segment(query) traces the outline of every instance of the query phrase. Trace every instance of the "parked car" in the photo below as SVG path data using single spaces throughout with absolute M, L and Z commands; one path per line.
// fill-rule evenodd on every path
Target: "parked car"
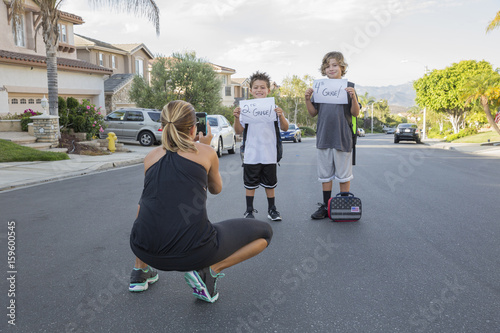
M 391 128 L 387 128 L 386 134 L 394 134 L 396 132 L 397 128 L 393 127 L 389 127 Z
M 358 136 L 361 137 L 365 137 L 365 132 L 363 128 L 358 128 Z
M 395 133 L 394 134 L 394 143 L 399 143 L 399 141 L 416 141 L 417 145 L 421 143 L 420 130 L 419 130 L 417 125 L 412 123 L 403 123 L 398 125 Z
M 213 136 L 211 143 L 211 146 L 216 150 L 219 157 L 222 155 L 223 150 L 227 150 L 229 154 L 234 154 L 236 146 L 236 134 L 234 129 L 229 122 L 224 116 L 220 115 L 207 115 L 207 121 L 211 128 L 211 132 Z
M 282 141 L 293 141 L 294 143 L 299 142 L 301 142 L 301 131 L 299 127 L 295 124 L 289 124 L 288 130 L 286 131 L 280 131 Z
M 150 146 L 161 141 L 162 129 L 160 121 L 161 111 L 154 109 L 132 108 L 123 108 L 113 112 L 106 116 L 104 121 L 106 125 L 104 132 L 100 133 L 100 138 L 106 138 L 109 132 L 114 132 L 119 140 L 124 140 L 139 141 L 140 144 L 144 146 Z

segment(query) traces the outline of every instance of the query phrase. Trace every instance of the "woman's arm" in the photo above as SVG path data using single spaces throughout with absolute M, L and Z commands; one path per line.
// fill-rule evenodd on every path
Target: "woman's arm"
M 222 188 L 222 179 L 219 170 L 219 161 L 216 151 L 209 147 L 211 149 L 207 152 L 210 154 L 210 168 L 208 172 L 208 189 L 211 194 L 217 194 L 221 192 Z

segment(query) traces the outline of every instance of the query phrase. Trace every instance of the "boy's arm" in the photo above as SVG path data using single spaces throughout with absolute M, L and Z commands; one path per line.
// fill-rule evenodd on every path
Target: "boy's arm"
M 288 130 L 289 124 L 286 118 L 285 118 L 283 110 L 279 107 L 277 106 L 275 109 L 275 111 L 279 118 L 280 128 L 281 130 L 286 131 Z
M 240 116 L 241 109 L 240 107 L 236 107 L 233 112 L 234 118 L 234 127 L 236 134 L 242 134 L 244 129 L 240 122 L 239 118 Z
M 312 117 L 315 117 L 318 113 L 318 109 L 317 111 L 311 101 L 311 97 L 313 93 L 313 89 L 312 88 L 308 88 L 305 93 L 305 99 L 307 110 Z
M 352 101 L 351 108 L 351 114 L 356 117 L 359 115 L 360 111 L 360 105 L 357 98 L 357 95 L 354 88 L 353 87 L 349 87 L 345 89 L 351 98 L 351 103 Z

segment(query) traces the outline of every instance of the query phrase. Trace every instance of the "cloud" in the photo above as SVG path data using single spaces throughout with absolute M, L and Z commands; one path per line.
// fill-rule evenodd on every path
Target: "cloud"
M 269 40 L 259 41 L 252 38 L 248 38 L 238 46 L 227 51 L 221 58 L 226 61 L 233 62 L 239 62 L 252 63 L 267 62 L 269 58 L 276 59 L 285 53 L 279 48 L 283 45 L 283 41 Z

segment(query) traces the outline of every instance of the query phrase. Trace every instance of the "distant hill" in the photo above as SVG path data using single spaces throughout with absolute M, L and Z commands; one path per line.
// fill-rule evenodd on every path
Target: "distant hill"
M 356 91 L 360 96 L 367 92 L 369 96 L 373 96 L 377 99 L 387 99 L 389 106 L 398 106 L 408 108 L 415 105 L 415 101 L 416 94 L 413 88 L 413 82 L 409 82 L 404 84 L 398 85 L 393 85 L 381 87 L 369 86 L 364 86 L 356 85 Z

